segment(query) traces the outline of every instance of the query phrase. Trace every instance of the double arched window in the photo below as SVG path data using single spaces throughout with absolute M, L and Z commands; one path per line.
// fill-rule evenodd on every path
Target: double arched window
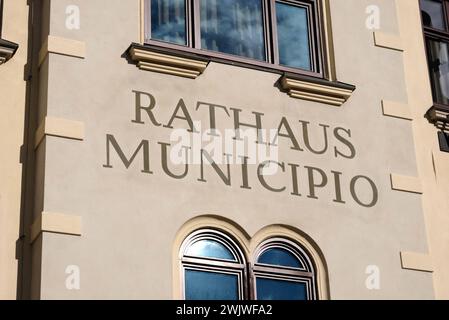
M 317 298 L 316 289 L 316 276 L 313 263 L 308 254 L 303 248 L 291 240 L 282 238 L 275 238 L 267 239 L 258 246 L 254 252 L 251 261 L 247 261 L 244 254 L 235 240 L 225 233 L 211 229 L 202 229 L 191 234 L 184 242 L 181 248 L 180 256 L 181 260 L 184 298 L 188 300 L 240 300 L 247 299 L 270 300 L 311 300 Z

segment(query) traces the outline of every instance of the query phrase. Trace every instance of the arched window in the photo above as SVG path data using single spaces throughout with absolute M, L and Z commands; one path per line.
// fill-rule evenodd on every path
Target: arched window
M 184 288 L 184 298 L 187 300 L 240 300 L 245 298 L 244 291 L 246 278 L 245 261 L 242 252 L 233 240 L 228 236 L 223 233 L 210 229 L 204 229 L 192 233 L 184 242 L 181 248 L 181 259 Z
M 205 226 L 201 229 L 197 229 L 191 233 L 186 232 L 178 251 L 181 270 L 181 298 L 188 300 L 245 300 L 249 299 L 264 300 L 311 300 L 327 298 L 325 283 L 326 276 L 323 264 L 317 252 L 304 240 L 291 231 L 291 236 L 281 228 L 276 229 L 278 235 L 273 237 L 273 232 L 270 233 L 270 239 L 256 234 L 253 239 L 255 246 L 251 246 L 249 241 L 234 233 L 228 234 L 212 227 Z M 246 258 L 250 259 L 247 264 Z
M 261 244 L 256 251 L 255 262 L 253 267 L 254 283 L 254 297 L 258 300 L 311 300 L 316 299 L 315 276 L 315 272 L 314 267 L 307 253 L 301 247 L 286 239 L 277 238 L 268 240 Z

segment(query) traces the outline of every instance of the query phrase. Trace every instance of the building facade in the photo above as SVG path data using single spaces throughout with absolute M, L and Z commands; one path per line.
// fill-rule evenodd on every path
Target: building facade
M 5 116 L 1 119 L 0 224 L 0 299 L 449 299 L 448 253 L 449 249 L 449 160 L 446 130 L 449 85 L 446 79 L 449 1 L 423 0 L 185 0 L 3 0 L 0 58 L 0 105 Z

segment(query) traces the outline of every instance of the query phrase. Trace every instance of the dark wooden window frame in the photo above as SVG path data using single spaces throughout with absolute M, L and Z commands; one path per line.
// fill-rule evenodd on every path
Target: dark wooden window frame
M 324 49 L 324 40 L 322 28 L 321 15 L 322 8 L 320 0 L 262 0 L 263 6 L 264 33 L 266 61 L 261 61 L 249 58 L 209 50 L 201 49 L 200 18 L 200 0 L 186 0 L 186 31 L 187 45 L 180 45 L 153 39 L 151 37 L 151 0 L 145 0 L 145 23 L 144 32 L 145 44 L 156 48 L 174 50 L 205 56 L 215 61 L 260 69 L 273 70 L 279 73 L 285 72 L 319 78 L 325 78 Z M 276 2 L 284 3 L 307 8 L 310 50 L 310 55 L 312 70 L 306 70 L 284 66 L 279 64 L 279 55 L 278 51 L 275 6 Z
M 314 300 L 318 298 L 316 284 L 316 273 L 314 264 L 307 253 L 297 244 L 284 238 L 272 238 L 265 241 L 256 248 L 255 252 L 253 264 L 247 262 L 243 253 L 240 248 L 239 243 L 226 234 L 220 231 L 212 229 L 200 229 L 189 235 L 184 241 L 180 249 L 182 296 L 185 299 L 186 294 L 185 289 L 185 274 L 186 270 L 192 270 L 237 275 L 239 286 L 239 300 L 257 300 L 257 278 L 280 280 L 304 283 L 307 289 L 307 300 Z M 217 241 L 222 244 L 233 253 L 236 261 L 190 256 L 185 254 L 188 248 L 196 242 L 206 239 Z M 263 253 L 272 248 L 281 248 L 290 252 L 303 264 L 304 268 L 294 268 L 262 264 L 257 262 L 259 258 Z

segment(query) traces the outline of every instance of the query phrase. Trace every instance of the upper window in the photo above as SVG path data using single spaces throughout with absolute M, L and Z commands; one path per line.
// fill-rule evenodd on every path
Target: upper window
M 307 300 L 316 299 L 315 272 L 310 259 L 303 249 L 294 243 L 286 239 L 271 239 L 260 245 L 256 251 L 254 264 L 246 264 L 245 259 L 237 243 L 230 237 L 223 233 L 209 229 L 193 232 L 184 242 L 181 249 L 181 260 L 183 279 L 184 297 L 188 300 L 238 300 L 254 298 L 260 300 Z
M 275 67 L 283 70 L 304 73 L 311 75 L 322 75 L 320 42 L 319 35 L 318 7 L 317 0 L 213 0 L 146 0 L 146 33 L 145 38 L 147 43 L 192 51 L 202 50 L 202 53 L 214 57 L 260 65 Z
M 449 0 L 420 0 L 421 13 L 425 37 L 430 78 L 432 87 L 433 99 L 436 104 L 449 105 L 449 18 Z

